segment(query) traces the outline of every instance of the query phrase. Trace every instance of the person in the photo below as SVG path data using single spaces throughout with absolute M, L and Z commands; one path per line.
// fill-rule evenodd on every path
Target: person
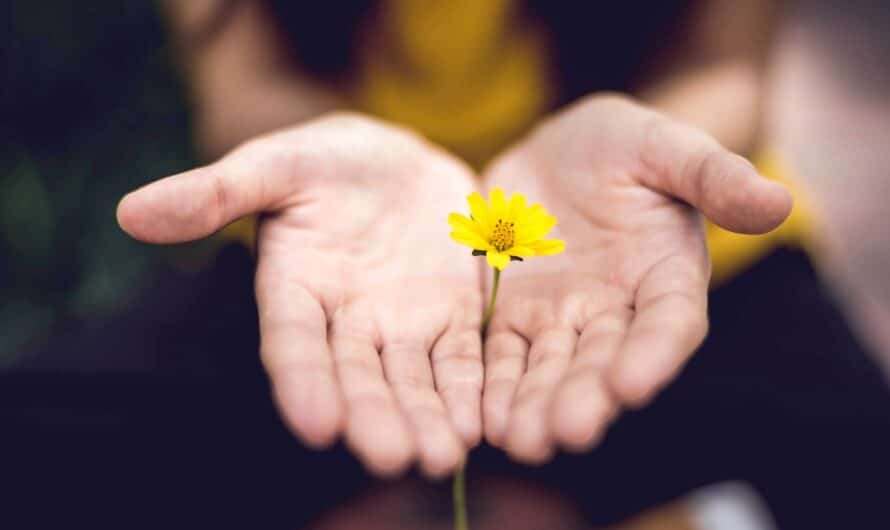
M 58 216 L 59 264 L 31 278 L 57 300 L 58 325 L 44 329 L 32 312 L 13 310 L 9 331 L 23 321 L 42 335 L 0 375 L 0 420 L 8 461 L 3 475 L 15 488 L 6 519 L 36 526 L 50 518 L 96 526 L 198 523 L 203 526 L 297 527 L 354 520 L 447 525 L 448 493 L 439 489 L 419 507 L 417 481 L 371 481 L 341 443 L 323 453 L 305 450 L 281 422 L 257 353 L 260 325 L 254 292 L 253 229 L 283 217 L 270 212 L 237 220 L 201 245 L 157 251 L 124 242 L 112 220 L 116 191 L 185 165 L 184 120 L 164 61 L 158 61 L 160 30 L 147 7 L 134 4 L 125 10 L 73 10 L 58 38 L 33 40 L 35 18 L 15 7 L 9 41 L 28 43 L 9 63 L 13 138 L 25 148 L 23 172 L 45 175 L 52 205 L 87 216 L 104 236 L 87 236 L 82 222 Z M 695 2 L 634 3 L 360 2 L 333 1 L 312 5 L 311 16 L 297 1 L 172 1 L 165 10 L 187 86 L 191 89 L 196 142 L 209 161 L 244 143 L 271 146 L 257 135 L 304 123 L 334 109 L 353 109 L 342 123 L 395 123 L 412 128 L 475 168 L 472 175 L 488 175 L 492 157 L 525 144 L 531 128 L 553 132 L 546 115 L 587 96 L 585 109 L 609 99 L 614 111 L 642 106 L 705 130 L 728 149 L 749 156 L 762 174 L 787 183 L 805 167 L 757 131 L 761 117 L 782 119 L 763 106 L 762 56 L 774 18 L 767 3 Z M 476 524 L 498 525 L 498 513 L 559 512 L 568 523 L 581 508 L 585 524 L 607 525 L 667 502 L 667 511 L 692 520 L 701 503 L 685 495 L 703 485 L 742 480 L 756 490 L 781 528 L 868 528 L 884 518 L 883 490 L 871 486 L 887 477 L 890 392 L 810 263 L 815 225 L 807 210 L 817 205 L 792 186 L 796 206 L 781 228 L 761 236 L 738 235 L 704 223 L 712 271 L 707 313 L 711 328 L 701 347 L 644 408 L 614 415 L 594 451 L 555 454 L 545 467 L 517 466 L 504 452 L 483 442 L 473 450 L 468 470 L 470 514 Z M 176 196 L 142 221 L 184 235 L 180 222 L 201 206 L 195 197 Z M 106 240 L 143 253 L 172 258 L 214 247 L 200 268 L 164 259 L 140 277 L 126 254 Z M 372 190 L 351 193 L 331 218 L 364 211 L 381 194 Z M 18 244 L 5 248 L 15 290 L 34 261 L 19 258 Z M 43 240 L 19 221 L 5 235 L 39 247 Z M 502 496 L 489 480 L 501 476 L 532 494 Z M 715 506 L 748 505 L 744 497 L 718 487 Z M 587 138 L 613 119 L 574 120 Z M 98 312 L 96 293 L 129 302 Z M 794 98 L 801 109 L 818 107 L 805 92 Z M 399 513 L 381 512 L 374 502 L 387 497 Z M 103 182 L 72 194 L 86 176 Z M 576 504 L 547 504 L 551 492 Z M 636 184 L 626 190 L 667 198 Z M 70 66 L 75 34 L 78 69 Z M 59 297 L 60 279 L 74 295 Z M 507 275 L 522 273 L 525 263 L 512 265 Z M 231 167 L 232 157 L 209 170 Z M 516 454 L 513 441 L 499 445 Z M 624 97 L 599 98 L 606 90 Z M 34 208 L 38 224 L 46 208 Z M 561 183 L 538 176 L 538 184 Z M 72 315 L 88 303 L 90 313 Z
M 686 48 L 709 52 L 675 61 L 673 75 L 664 75 L 641 90 L 653 103 L 648 106 L 623 95 L 595 92 L 559 111 L 497 157 L 479 177 L 464 163 L 407 130 L 358 113 L 336 113 L 309 120 L 332 101 L 288 65 L 267 9 L 258 3 L 236 4 L 227 25 L 187 61 L 199 111 L 198 124 L 209 153 L 222 151 L 246 136 L 302 119 L 301 124 L 247 142 L 215 163 L 155 182 L 123 198 L 118 209 L 119 224 L 134 237 L 150 243 L 173 243 L 203 238 L 248 215 L 262 214 L 257 230 L 256 294 L 259 307 L 262 358 L 285 421 L 308 446 L 325 447 L 341 436 L 371 471 L 385 475 L 398 473 L 415 461 L 432 477 L 452 473 L 482 436 L 520 461 L 542 463 L 559 447 L 582 452 L 593 446 L 622 407 L 640 407 L 673 378 L 704 337 L 710 267 L 700 213 L 727 230 L 756 234 L 775 230 L 791 212 L 791 195 L 729 149 L 750 144 L 754 130 L 760 48 L 752 44 L 768 7 L 719 2 L 704 9 Z M 560 220 L 556 235 L 570 243 L 565 255 L 510 270 L 483 348 L 478 332 L 486 281 L 476 263 L 448 242 L 444 219 L 473 189 L 498 187 L 522 191 L 543 202 Z M 426 24 L 452 56 L 440 66 L 445 86 L 478 75 L 470 53 L 490 42 L 453 43 L 443 35 L 464 24 L 469 35 L 483 4 L 518 53 L 536 44 L 535 36 L 505 31 L 515 14 L 506 3 L 457 2 L 448 13 L 450 25 Z M 484 150 L 470 136 L 471 159 L 481 160 L 536 120 L 546 98 L 539 92 L 516 104 L 516 120 L 496 124 L 504 130 Z M 442 15 L 451 3 L 420 7 L 416 2 L 392 2 L 381 16 L 391 23 L 378 42 L 421 39 L 392 20 Z M 182 35 L 193 35 L 214 4 L 168 3 L 172 27 Z M 388 100 L 374 75 L 390 63 L 372 56 L 358 68 L 368 101 Z M 510 66 L 509 48 L 471 90 L 486 92 L 484 84 Z M 733 16 L 733 31 L 715 33 L 713 18 Z M 449 130 L 434 130 L 430 138 L 448 138 Z M 500 93 L 490 101 L 514 104 Z M 394 48 L 411 60 L 410 48 Z

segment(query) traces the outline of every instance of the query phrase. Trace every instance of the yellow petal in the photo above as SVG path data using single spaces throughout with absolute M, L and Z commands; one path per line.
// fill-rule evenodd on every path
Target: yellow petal
M 478 225 L 471 219 L 459 213 L 450 213 L 448 217 L 448 224 L 455 230 L 465 230 L 478 233 L 480 231 Z
M 561 240 L 538 240 L 525 245 L 534 251 L 536 255 L 542 255 L 542 256 L 558 254 L 565 250 L 565 243 Z
M 531 248 L 526 246 L 515 246 L 504 252 L 511 256 L 524 257 L 522 258 L 535 256 L 535 251 Z
M 517 192 L 511 196 L 507 210 L 506 216 L 509 221 L 514 222 L 526 211 L 526 199 L 524 195 Z
M 491 249 L 491 246 L 475 232 L 460 229 L 451 232 L 450 237 L 456 242 L 478 250 L 487 250 Z
M 504 191 L 500 188 L 494 188 L 489 191 L 489 200 L 491 207 L 493 221 L 500 219 L 504 219 L 506 214 L 506 204 Z
M 515 221 L 516 230 L 520 230 L 524 227 L 532 225 L 547 217 L 550 214 L 539 204 L 533 204 L 532 206 L 527 208 L 522 212 L 520 214 Z
M 546 215 L 546 211 L 541 204 L 536 203 L 525 209 L 521 218 L 531 219 L 538 215 L 542 214 Z
M 476 192 L 472 192 L 467 198 L 468 203 L 472 217 L 480 227 L 483 237 L 487 238 L 491 231 L 491 226 L 493 222 L 490 208 L 480 193 Z
M 486 256 L 488 264 L 493 267 L 499 270 L 503 270 L 510 262 L 510 256 L 505 253 L 500 253 L 494 250 L 488 250 Z
M 515 241 L 517 245 L 526 245 L 531 242 L 539 239 L 545 236 L 557 223 L 557 218 L 549 215 L 540 215 L 523 223 L 517 223 L 515 237 Z

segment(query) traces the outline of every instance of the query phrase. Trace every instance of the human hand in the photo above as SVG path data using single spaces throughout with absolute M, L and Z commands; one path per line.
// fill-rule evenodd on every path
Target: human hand
M 213 164 L 157 181 L 126 196 L 119 205 L 118 222 L 134 238 L 153 243 L 173 243 L 203 238 L 240 217 L 260 212 L 256 285 L 261 338 L 261 353 L 281 414 L 293 431 L 310 446 L 326 446 L 343 434 L 348 445 L 373 472 L 393 475 L 417 459 L 426 474 L 439 477 L 454 470 L 481 435 L 480 405 L 482 378 L 480 322 L 482 312 L 478 263 L 448 241 L 447 213 L 473 190 L 474 181 L 469 169 L 410 133 L 357 116 L 336 115 L 250 141 Z
M 566 241 L 566 253 L 509 267 L 505 274 L 485 344 L 485 383 L 483 399 L 483 421 L 486 438 L 522 462 L 539 463 L 549 459 L 557 446 L 580 451 L 592 447 L 622 406 L 641 406 L 675 376 L 707 332 L 707 291 L 711 267 L 699 212 L 726 229 L 744 233 L 762 233 L 775 228 L 790 214 L 791 197 L 780 185 L 763 179 L 745 159 L 726 150 L 707 135 L 618 96 L 592 96 L 551 119 L 520 144 L 496 161 L 486 174 L 486 184 L 535 197 L 560 219 L 552 236 Z

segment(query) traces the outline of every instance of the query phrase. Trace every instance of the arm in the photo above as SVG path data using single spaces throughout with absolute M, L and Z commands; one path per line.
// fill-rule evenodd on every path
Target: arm
M 763 103 L 763 86 L 766 58 L 779 15 L 779 6 L 769 0 L 755 0 L 748 2 L 737 2 L 730 0 L 712 0 L 698 5 L 687 25 L 689 29 L 676 45 L 661 58 L 661 68 L 654 68 L 640 84 L 636 94 L 642 101 L 672 117 L 695 126 L 707 132 L 731 151 L 747 152 L 755 144 L 759 132 Z
M 201 153 L 208 158 L 215 158 L 253 136 L 309 119 L 339 106 L 339 99 L 334 91 L 312 82 L 296 68 L 272 19 L 261 3 L 256 1 L 206 0 L 191 1 L 164 0 L 162 9 L 178 53 L 180 65 L 191 95 L 196 118 L 196 142 Z

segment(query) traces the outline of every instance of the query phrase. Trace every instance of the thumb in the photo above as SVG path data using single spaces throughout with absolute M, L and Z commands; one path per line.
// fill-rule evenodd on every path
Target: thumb
M 248 144 L 215 163 L 161 179 L 134 191 L 122 198 L 117 209 L 117 220 L 122 229 L 133 237 L 145 242 L 159 244 L 185 242 L 208 236 L 242 216 L 282 207 L 295 190 L 294 179 L 287 177 L 294 174 L 294 166 L 299 156 L 295 153 L 282 153 L 280 148 L 272 157 L 265 153 L 261 142 Z
M 751 163 L 744 158 L 725 149 L 714 139 L 698 129 L 662 118 L 651 121 L 642 155 L 646 168 L 643 179 L 647 186 L 687 202 L 697 208 L 710 220 L 725 229 L 740 233 L 753 234 L 765 233 L 778 227 L 791 214 L 792 196 L 783 186 L 760 175 Z

